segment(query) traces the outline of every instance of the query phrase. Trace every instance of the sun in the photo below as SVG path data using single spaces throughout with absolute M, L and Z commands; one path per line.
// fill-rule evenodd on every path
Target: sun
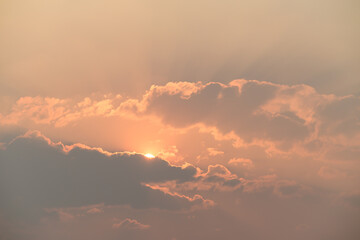
M 153 154 L 149 153 L 145 154 L 144 156 L 150 159 L 155 158 L 155 156 Z

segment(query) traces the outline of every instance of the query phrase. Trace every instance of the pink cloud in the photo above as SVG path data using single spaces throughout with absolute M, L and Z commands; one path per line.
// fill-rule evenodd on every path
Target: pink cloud
M 145 230 L 150 228 L 150 225 L 143 224 L 138 221 L 134 219 L 127 218 L 122 221 L 118 223 L 113 224 L 112 227 L 115 229 L 119 229 L 136 230 Z
M 104 213 L 103 212 L 103 210 L 98 208 L 92 208 L 88 210 L 87 213 L 92 214 Z
M 216 149 L 214 148 L 207 148 L 207 150 L 210 156 L 215 156 L 224 154 L 224 152 Z
M 23 97 L 18 100 L 12 108 L 10 113 L 0 117 L 0 124 L 13 125 L 26 123 L 30 121 L 35 124 L 52 125 L 55 127 L 61 127 L 80 119 L 92 116 L 111 116 L 115 111 L 121 97 L 120 95 L 113 96 L 111 95 L 105 95 L 98 99 L 94 98 L 94 99 L 87 97 L 78 102 L 70 99 L 63 99 L 44 97 L 36 96 L 38 97 Z

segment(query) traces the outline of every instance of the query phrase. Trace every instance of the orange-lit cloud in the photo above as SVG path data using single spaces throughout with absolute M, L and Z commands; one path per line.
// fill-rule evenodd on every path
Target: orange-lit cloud
M 134 219 L 127 218 L 122 221 L 118 223 L 113 224 L 112 227 L 115 229 L 119 229 L 136 230 L 144 230 L 150 228 L 150 225 L 143 224 Z
M 231 164 L 238 165 L 242 166 L 246 168 L 250 168 L 254 167 L 254 165 L 251 159 L 241 158 L 232 158 L 234 159 L 230 159 L 228 163 Z

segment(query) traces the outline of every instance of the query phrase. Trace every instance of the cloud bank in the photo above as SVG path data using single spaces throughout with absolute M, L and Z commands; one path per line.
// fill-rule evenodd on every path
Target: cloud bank
M 44 208 L 54 208 L 77 207 L 103 203 L 107 205 L 129 205 L 134 208 L 144 209 L 149 208 L 155 208 L 167 210 L 175 210 L 190 209 L 197 206 L 203 207 L 213 204 L 208 200 L 204 200 L 200 195 L 193 198 L 176 194 L 171 194 L 145 186 L 145 182 L 155 182 L 174 181 L 179 182 L 194 181 L 198 170 L 190 165 L 179 167 L 170 165 L 167 161 L 157 158 L 149 160 L 141 154 L 129 153 L 110 153 L 78 144 L 69 146 L 54 142 L 35 131 L 31 131 L 26 134 L 13 140 L 5 148 L 0 150 L 0 190 L 2 197 L 0 203 L 1 213 L 13 217 L 17 215 L 24 217 L 40 214 Z

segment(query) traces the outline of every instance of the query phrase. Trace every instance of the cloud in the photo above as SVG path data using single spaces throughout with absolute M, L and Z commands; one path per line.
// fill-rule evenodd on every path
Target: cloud
M 13 106 L 10 113 L 3 116 L 0 115 L 0 124 L 7 125 L 25 124 L 29 122 L 45 125 L 52 125 L 56 127 L 61 127 L 83 118 L 94 116 L 111 116 L 122 98 L 120 95 L 106 95 L 102 96 L 94 96 L 91 98 L 87 97 L 79 101 L 68 99 L 62 99 L 50 97 L 20 97 Z
M 113 224 L 112 226 L 114 229 L 118 229 L 135 230 L 145 230 L 151 227 L 150 226 L 150 225 L 143 224 L 134 219 L 127 218 L 122 221 L 118 223 Z
M 87 211 L 87 213 L 92 214 L 103 213 L 103 210 L 95 207 L 96 208 L 92 208 Z
M 332 95 L 323 95 L 316 92 L 312 87 L 305 85 L 298 85 L 290 86 L 252 80 L 235 80 L 226 85 L 216 82 L 204 84 L 196 83 L 169 83 L 163 86 L 152 86 L 140 101 L 132 100 L 122 104 L 121 108 L 136 113 L 140 116 L 145 115 L 153 115 L 160 118 L 166 124 L 178 128 L 184 128 L 190 126 L 201 125 L 210 129 L 215 127 L 215 131 L 225 136 L 233 134 L 241 140 L 237 143 L 250 144 L 248 143 L 275 146 L 279 149 L 287 150 L 295 144 L 304 144 L 316 139 L 328 143 L 330 137 L 342 136 L 351 139 L 360 139 L 359 119 L 360 107 L 360 98 L 355 96 L 339 97 Z M 334 113 L 338 117 L 333 117 Z
M 344 177 L 345 175 L 344 173 L 339 170 L 338 169 L 327 166 L 322 166 L 319 170 L 317 174 L 323 178 L 327 179 L 331 179 L 335 178 Z
M 355 96 L 347 96 L 335 98 L 320 107 L 316 115 L 323 124 L 321 126 L 319 130 L 321 135 L 339 136 L 354 137 L 359 136 L 360 128 L 360 119 L 359 115 L 360 109 L 360 98 Z
M 171 181 L 160 183 L 152 183 L 147 186 L 157 189 L 163 189 L 164 191 L 187 192 L 194 192 L 207 194 L 210 192 L 228 192 L 254 195 L 252 194 L 262 193 L 267 195 L 267 197 L 271 197 L 276 196 L 280 198 L 286 198 L 307 196 L 315 194 L 310 186 L 300 184 L 295 181 L 280 178 L 275 174 L 249 178 L 240 177 L 221 164 L 214 165 L 209 165 L 206 171 L 199 173 L 196 181 L 191 181 L 179 183 Z
M 199 172 L 195 181 L 180 182 L 176 183 L 175 181 L 169 181 L 161 183 L 155 182 L 149 184 L 152 188 L 159 189 L 164 189 L 164 191 L 169 191 L 170 188 L 172 192 L 173 191 L 209 191 L 233 191 L 237 189 L 242 188 L 242 184 L 246 183 L 246 179 L 240 178 L 235 174 L 231 173 L 226 167 L 220 164 L 216 164 L 214 165 L 209 165 L 206 172 L 200 171 Z M 200 198 L 202 196 L 197 196 Z
M 93 96 L 78 100 L 37 97 L 24 97 L 19 99 L 10 112 L 0 117 L 0 123 L 8 127 L 14 124 L 23 128 L 40 129 L 47 135 L 71 142 L 81 142 L 114 150 L 121 149 L 151 152 L 172 163 L 181 162 L 187 158 L 206 168 L 209 160 L 221 160 L 224 165 L 228 164 L 235 166 L 235 162 L 229 163 L 229 159 L 239 159 L 233 148 L 243 149 L 254 146 L 262 149 L 269 159 L 280 156 L 300 159 L 306 157 L 316 160 L 331 162 L 359 161 L 360 137 L 360 98 L 355 96 L 340 97 L 333 95 L 320 94 L 312 87 L 305 85 L 295 85 L 291 86 L 253 80 L 235 80 L 227 84 L 216 82 L 208 83 L 170 82 L 162 86 L 153 85 L 140 99 L 126 99 L 118 95 Z M 259 157 L 254 154 L 249 156 L 253 162 L 236 163 L 245 167 L 241 171 L 251 171 L 259 176 L 270 174 L 263 164 L 258 164 Z M 198 140 L 199 132 L 211 133 L 217 143 L 208 145 L 211 134 L 201 147 L 206 149 L 200 154 L 195 145 L 191 150 L 192 157 L 189 156 L 189 141 Z M 224 149 L 223 143 L 229 140 L 233 145 Z M 143 134 L 141 140 L 132 133 Z M 98 134 L 97 129 L 103 129 L 104 134 Z M 4 148 L 4 143 L 0 140 L 0 148 Z M 192 130 L 195 137 L 190 137 Z M 277 171 L 280 167 L 272 167 Z
M 234 147 L 240 148 L 255 145 L 263 147 L 267 154 L 277 153 L 284 154 L 294 153 L 301 157 L 307 155 L 315 159 L 330 161 L 342 161 L 346 159 L 358 160 L 358 154 L 360 147 L 360 98 L 355 96 L 338 97 L 334 95 L 327 95 L 316 92 L 314 88 L 306 85 L 295 85 L 291 86 L 253 80 L 235 80 L 227 84 L 215 82 L 205 84 L 197 83 L 169 83 L 163 86 L 152 86 L 139 102 L 133 99 L 122 104 L 119 109 L 137 114 L 138 117 L 153 116 L 160 119 L 165 125 L 180 129 L 185 129 L 192 126 L 198 126 L 201 131 L 208 131 L 218 140 L 227 140 L 232 139 Z M 217 155 L 216 149 L 208 149 L 210 155 Z
M 211 83 L 204 85 L 193 85 L 198 89 L 185 97 L 182 92 L 176 91 L 172 91 L 173 85 L 167 90 L 167 85 L 163 86 L 159 89 L 152 87 L 139 104 L 138 110 L 142 113 L 149 114 L 153 114 L 161 118 L 164 123 L 177 127 L 185 127 L 200 123 L 217 128 L 224 134 L 232 132 L 247 142 L 251 142 L 257 139 L 284 142 L 284 141 L 291 142 L 303 140 L 310 135 L 311 126 L 306 123 L 304 119 L 294 113 L 290 114 L 281 112 L 274 114 L 268 111 L 265 111 L 262 107 L 277 97 L 278 93 L 284 86 L 263 82 L 256 81 L 236 80 L 227 85 L 216 83 Z
M 238 165 L 246 168 L 253 168 L 254 166 L 253 161 L 251 159 L 243 158 L 233 158 L 229 160 L 228 164 L 234 165 Z
M 68 213 L 61 211 L 57 211 L 58 216 L 60 221 L 66 222 L 71 221 L 74 219 L 74 216 Z
M 48 97 L 22 97 L 14 105 L 9 113 L 0 116 L 0 124 L 26 126 L 31 122 L 40 125 L 51 125 L 55 127 L 62 127 L 88 117 L 96 116 L 106 118 L 114 116 L 126 116 L 135 115 L 140 118 L 146 116 L 156 116 L 165 124 L 177 128 L 183 128 L 196 125 L 206 128 L 213 133 L 219 135 L 236 137 L 240 145 L 249 143 L 272 146 L 285 150 L 297 143 L 308 143 L 317 140 L 326 144 L 338 142 L 348 144 L 360 141 L 360 98 L 355 96 L 338 97 L 334 95 L 327 95 L 316 92 L 314 88 L 306 85 L 295 85 L 291 86 L 253 80 L 245 80 L 241 79 L 225 84 L 214 82 L 204 84 L 200 82 L 170 82 L 162 86 L 153 85 L 140 99 L 126 99 L 118 95 L 91 96 L 80 100 L 61 99 Z M 209 154 L 217 154 L 210 149 Z
M 357 192 L 347 193 L 343 194 L 342 198 L 345 203 L 355 208 L 360 209 L 360 193 L 358 190 Z
M 0 151 L 0 191 L 3 196 L 0 201 L 0 209 L 2 213 L 14 217 L 18 215 L 24 217 L 30 217 L 41 214 L 41 210 L 47 208 L 55 208 L 78 207 L 103 203 L 107 205 L 129 205 L 134 208 L 144 209 L 149 208 L 156 208 L 168 210 L 174 210 L 189 209 L 196 206 L 206 205 L 208 200 L 197 197 L 193 198 L 175 194 L 170 194 L 160 190 L 148 187 L 143 183 L 150 182 L 159 182 L 172 181 L 179 182 L 194 181 L 198 170 L 189 164 L 182 167 L 172 166 L 166 161 L 159 158 L 148 159 L 142 155 L 134 153 L 112 153 L 78 144 L 69 146 L 54 142 L 35 131 L 31 131 L 23 136 L 16 138 Z
M 277 195 L 281 197 L 292 197 L 299 196 L 307 190 L 302 186 L 303 185 L 298 184 L 294 181 L 284 180 L 280 181 L 277 181 L 274 188 L 273 192 Z
M 224 152 L 216 149 L 214 148 L 207 148 L 207 150 L 210 156 L 215 156 L 224 154 Z

